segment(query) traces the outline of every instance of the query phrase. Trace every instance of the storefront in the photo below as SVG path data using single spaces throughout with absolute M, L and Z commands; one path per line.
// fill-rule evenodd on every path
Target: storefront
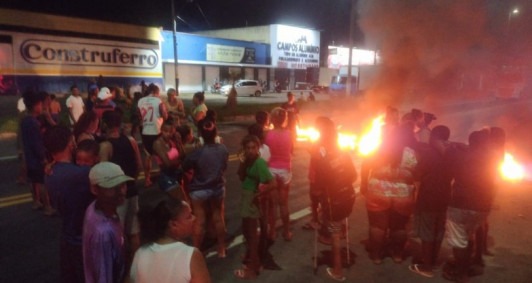
M 48 15 L 4 9 L 0 9 L 0 95 L 10 95 L 18 93 L 28 88 L 58 94 L 67 93 L 71 85 L 76 84 L 82 92 L 86 92 L 88 83 L 96 81 L 107 86 L 117 86 L 128 89 L 132 86 L 138 86 L 141 81 L 162 84 L 162 66 L 159 45 L 160 33 L 158 28 L 144 27 Z
M 261 81 L 268 81 L 269 44 L 265 44 L 246 41 L 217 38 L 192 34 L 176 33 L 178 61 L 177 78 L 179 78 L 179 92 L 193 92 L 203 90 L 209 91 L 211 86 L 217 81 L 221 83 L 231 83 L 233 79 L 249 79 Z M 165 88 L 174 88 L 176 75 L 174 62 L 173 35 L 171 31 L 162 31 L 161 52 L 162 50 L 164 84 Z
M 310 67 L 320 67 L 320 32 L 315 30 L 301 28 L 283 25 L 270 25 L 266 26 L 248 27 L 196 32 L 198 34 L 222 38 L 228 38 L 236 40 L 248 40 L 268 44 L 270 49 L 270 55 L 269 68 L 271 73 L 269 83 L 276 81 L 280 83 L 283 88 L 294 89 L 296 82 L 306 82 L 306 69 Z

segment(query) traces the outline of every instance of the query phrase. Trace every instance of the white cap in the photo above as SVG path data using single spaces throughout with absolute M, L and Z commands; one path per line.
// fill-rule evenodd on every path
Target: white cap
M 112 95 L 109 89 L 110 88 L 104 87 L 102 88 L 101 88 L 98 94 L 98 99 L 103 100 L 105 100 L 112 97 Z
M 109 162 L 100 162 L 91 168 L 89 175 L 90 182 L 92 185 L 96 185 L 102 188 L 112 188 L 117 186 L 128 181 L 134 180 L 132 177 L 126 176 L 122 169 L 117 165 L 113 163 Z

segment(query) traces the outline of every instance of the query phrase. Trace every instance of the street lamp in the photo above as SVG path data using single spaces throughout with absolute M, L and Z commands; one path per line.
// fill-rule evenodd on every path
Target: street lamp
M 171 7 L 173 26 L 173 42 L 174 60 L 175 88 L 178 95 L 179 93 L 179 85 L 178 66 L 178 58 L 177 43 L 177 39 L 176 35 L 177 31 L 177 24 L 175 10 L 174 0 L 170 0 L 171 2 Z
M 513 8 L 515 9 L 510 10 L 508 14 L 508 19 L 507 26 L 509 26 L 512 16 L 515 15 L 519 14 L 519 9 L 517 8 Z

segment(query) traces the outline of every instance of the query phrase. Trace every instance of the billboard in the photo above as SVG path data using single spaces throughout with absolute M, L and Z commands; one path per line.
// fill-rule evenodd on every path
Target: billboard
M 348 66 L 349 58 L 349 47 L 328 46 L 328 58 L 327 67 L 333 69 L 339 69 L 342 67 Z M 352 53 L 352 66 L 371 65 L 375 65 L 379 60 L 378 54 L 377 54 L 372 50 L 368 50 L 353 48 Z
M 53 35 L 48 34 L 0 30 L 0 95 L 12 95 L 23 91 L 28 88 L 45 91 L 52 93 L 66 93 L 72 84 L 80 85 L 80 90 L 85 91 L 84 86 L 97 79 L 107 85 L 114 85 L 122 87 L 137 85 L 143 80 L 160 84 L 162 80 L 162 68 L 161 55 L 158 42 L 154 41 L 134 42 L 96 39 L 91 35 L 83 36 Z
M 272 66 L 278 68 L 301 69 L 305 69 L 309 67 L 319 67 L 320 61 L 320 35 L 319 31 L 288 26 L 280 25 L 271 25 L 270 34 Z
M 13 53 L 15 65 L 14 73 L 18 75 L 40 75 L 47 76 L 60 75 L 95 76 L 152 77 L 162 77 L 162 68 L 158 44 L 153 44 L 109 41 L 71 37 L 42 35 L 38 34 L 12 33 L 13 41 Z
M 177 40 L 178 62 L 192 64 L 204 64 L 209 63 L 221 65 L 268 65 L 269 52 L 269 45 L 267 44 L 237 40 L 209 37 L 200 35 L 181 33 L 176 33 Z M 162 31 L 162 36 L 161 49 L 164 62 L 170 62 L 174 60 L 173 45 L 173 36 L 171 31 Z

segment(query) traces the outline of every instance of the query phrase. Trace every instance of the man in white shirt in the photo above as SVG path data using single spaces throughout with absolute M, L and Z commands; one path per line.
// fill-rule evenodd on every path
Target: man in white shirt
M 160 132 L 163 121 L 168 118 L 168 114 L 165 105 L 159 96 L 160 92 L 159 87 L 154 84 L 149 84 L 148 89 L 149 95 L 140 99 L 138 102 L 138 110 L 142 119 L 142 133 L 141 131 L 142 142 L 147 154 L 144 161 L 145 185 L 147 187 L 151 185 L 150 174 L 152 161 L 150 156 L 153 155 L 153 142 L 157 139 Z
M 81 115 L 84 111 L 84 103 L 82 98 L 80 95 L 78 87 L 74 85 L 69 89 L 71 90 L 71 94 L 66 101 L 66 105 L 68 109 L 69 116 L 71 125 L 74 125 L 78 120 Z

